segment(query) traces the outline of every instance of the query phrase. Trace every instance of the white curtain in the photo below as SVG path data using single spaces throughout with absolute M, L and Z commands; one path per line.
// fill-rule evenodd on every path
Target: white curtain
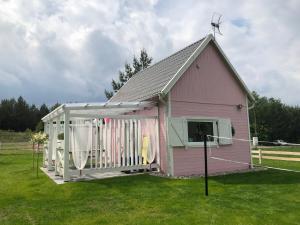
M 82 170 L 85 166 L 86 165 L 89 154 L 90 151 L 91 153 L 92 145 L 92 125 L 91 121 L 86 121 L 82 122 L 76 121 L 76 123 L 71 125 L 70 144 L 74 164 L 77 169 Z

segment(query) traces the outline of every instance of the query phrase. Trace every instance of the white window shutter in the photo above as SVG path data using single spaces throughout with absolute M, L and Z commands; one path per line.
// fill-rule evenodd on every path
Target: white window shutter
M 220 119 L 218 120 L 218 124 L 219 138 L 219 144 L 222 145 L 227 145 L 232 144 L 232 133 L 231 120 L 229 119 Z M 224 137 L 226 138 L 221 138 Z
M 169 144 L 172 146 L 176 146 L 180 147 L 181 146 L 185 146 L 187 141 L 187 129 L 186 120 L 182 118 L 178 118 L 172 117 L 168 119 L 168 130 Z

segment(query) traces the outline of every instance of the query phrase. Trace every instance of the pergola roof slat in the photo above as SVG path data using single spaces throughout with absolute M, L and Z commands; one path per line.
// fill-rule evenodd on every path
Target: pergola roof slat
M 142 102 L 114 102 L 86 103 L 67 103 L 60 106 L 48 114 L 44 117 L 41 119 L 45 122 L 47 122 L 56 118 L 60 116 L 67 110 L 71 113 L 81 114 L 85 115 L 89 114 L 94 115 L 108 115 L 106 116 L 113 115 L 120 115 L 137 110 L 139 110 L 143 109 L 147 107 L 152 107 L 156 104 L 154 102 L 144 101 Z

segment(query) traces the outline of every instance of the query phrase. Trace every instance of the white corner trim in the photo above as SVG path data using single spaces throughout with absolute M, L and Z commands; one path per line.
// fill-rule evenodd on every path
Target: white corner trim
M 208 34 L 202 42 L 191 55 L 186 61 L 175 74 L 170 81 L 166 84 L 164 88 L 162 89 L 161 94 L 166 95 L 171 89 L 183 74 L 194 61 L 200 54 L 205 48 L 207 45 L 213 38 L 212 34 Z
M 165 124 L 166 132 L 167 146 L 166 144 L 167 150 L 167 174 L 171 176 L 174 176 L 174 164 L 173 153 L 173 149 L 171 145 L 170 146 L 169 135 L 168 131 L 169 133 L 168 127 L 169 119 L 171 116 L 171 103 L 170 92 L 167 96 L 167 101 L 165 115 Z
M 253 160 L 252 156 L 251 141 L 251 135 L 250 126 L 249 111 L 248 101 L 248 97 L 246 95 L 246 103 L 247 119 L 248 131 L 249 147 L 250 160 L 251 168 L 253 168 Z

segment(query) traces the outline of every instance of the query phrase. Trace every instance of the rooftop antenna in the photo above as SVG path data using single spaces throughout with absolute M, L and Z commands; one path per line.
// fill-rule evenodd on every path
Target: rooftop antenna
M 214 12 L 211 19 L 211 24 L 214 34 L 214 39 L 215 37 L 216 32 L 218 33 L 216 34 L 223 35 L 220 31 L 220 24 L 222 23 L 221 19 L 222 15 L 220 13 Z

